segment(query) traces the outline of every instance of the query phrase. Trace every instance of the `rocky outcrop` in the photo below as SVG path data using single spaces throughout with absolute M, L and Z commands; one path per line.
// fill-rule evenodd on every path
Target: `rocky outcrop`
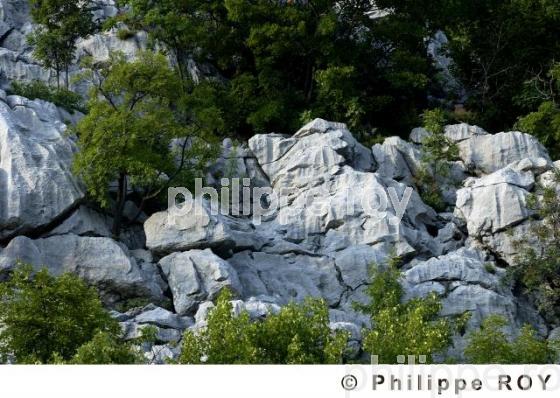
M 5 101 L 0 100 L 0 240 L 48 226 L 74 209 L 84 195 L 82 188 L 72 174 L 71 169 L 72 159 L 76 149 L 74 142 L 66 133 L 66 126 L 62 121 L 58 109 L 52 104 L 39 100 L 32 101 L 16 96 L 8 96 Z
M 13 239 L 0 254 L 0 269 L 4 274 L 14 268 L 19 261 L 30 264 L 37 268 L 46 267 L 51 273 L 58 275 L 64 272 L 73 272 L 100 289 L 108 302 L 114 302 L 124 298 L 145 297 L 158 303 L 165 299 L 164 294 L 166 286 L 154 264 L 147 263 L 139 264 L 124 245 L 120 245 L 111 239 L 107 238 L 83 237 L 69 234 L 34 240 L 21 236 Z
M 236 271 L 231 265 L 214 254 L 209 248 L 205 250 L 193 250 L 186 252 L 174 253 L 160 260 L 159 265 L 168 281 L 173 297 L 173 303 L 176 312 L 183 315 L 195 312 L 199 302 L 215 299 L 221 290 L 227 287 L 235 293 L 240 294 L 242 290 Z

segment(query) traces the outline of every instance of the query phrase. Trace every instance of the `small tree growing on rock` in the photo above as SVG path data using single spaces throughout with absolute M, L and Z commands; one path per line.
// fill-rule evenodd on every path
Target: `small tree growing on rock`
M 360 310 L 371 318 L 372 328 L 364 331 L 363 350 L 373 355 L 377 355 L 379 363 L 390 364 L 396 364 L 398 355 L 426 355 L 428 362 L 432 362 L 434 354 L 443 353 L 450 344 L 454 325 L 450 319 L 438 317 L 442 307 L 441 300 L 434 292 L 423 298 L 415 298 L 403 303 L 404 291 L 399 281 L 401 274 L 396 265 L 401 261 L 396 257 L 392 257 L 385 270 L 373 270 L 371 282 L 367 287 L 367 293 L 371 302 L 367 304 L 355 304 L 356 309 Z
M 450 166 L 449 162 L 455 160 L 458 156 L 458 146 L 444 134 L 444 127 L 447 120 L 446 114 L 444 110 L 438 108 L 425 111 L 423 117 L 424 123 L 424 127 L 429 133 L 422 141 L 422 166 L 416 177 L 418 187 L 423 201 L 438 211 L 445 211 L 445 203 L 442 197 L 441 188 L 441 179 L 450 176 Z
M 135 61 L 128 62 L 122 53 L 113 53 L 108 62 L 98 65 L 86 63 L 90 70 L 82 77 L 89 80 L 93 86 L 88 104 L 89 113 L 76 125 L 79 150 L 74 163 L 74 170 L 84 181 L 91 196 L 104 207 L 109 207 L 109 189 L 112 182 L 117 181 L 116 198 L 114 209 L 113 235 L 117 238 L 120 234 L 125 203 L 130 196 L 141 197 L 139 214 L 147 200 L 155 198 L 171 184 L 183 181 L 201 165 L 205 164 L 210 152 L 201 138 L 196 126 L 185 125 L 178 116 L 177 105 L 181 100 L 178 79 L 163 55 L 151 52 L 142 52 Z
M 28 38 L 30 44 L 35 46 L 34 55 L 42 62 L 45 67 L 54 69 L 57 77 L 57 87 L 60 87 L 60 78 L 61 72 L 66 71 L 65 86 L 69 87 L 68 68 L 73 59 L 77 40 L 94 32 L 96 25 L 93 19 L 92 11 L 96 8 L 91 0 L 78 1 L 72 0 L 31 0 L 31 15 L 33 19 L 39 26 Z
M 465 356 L 468 362 L 474 364 L 491 364 L 495 363 L 506 364 L 540 364 L 553 363 L 558 354 L 558 349 L 560 346 L 558 341 L 548 341 L 538 338 L 534 329 L 529 325 L 523 326 L 518 336 L 510 341 L 502 329 L 508 324 L 503 317 L 496 315 L 492 315 L 484 320 L 480 329 L 472 333 L 468 338 L 468 344 L 465 350 Z
M 237 315 L 233 314 L 231 302 L 232 296 L 226 289 L 218 298 L 216 306 L 209 314 L 206 327 L 198 332 L 187 331 L 184 336 L 181 356 L 179 362 L 185 364 L 304 364 L 342 363 L 348 335 L 344 332 L 334 332 L 329 327 L 328 309 L 323 300 L 309 299 L 302 304 L 292 303 L 281 309 L 279 313 L 269 315 L 262 321 L 251 321 L 248 313 L 244 311 Z
M 8 281 L 0 284 L 0 296 L 2 303 L 0 307 L 0 322 L 2 326 L 0 333 L 0 352 L 4 360 L 12 354 L 18 363 L 48 363 L 54 361 L 63 361 L 71 359 L 79 347 L 88 342 L 99 332 L 115 335 L 120 331 L 118 324 L 103 307 L 95 289 L 87 286 L 81 279 L 71 274 L 64 274 L 58 277 L 51 276 L 45 268 L 35 273 L 30 265 L 20 265 L 15 270 Z

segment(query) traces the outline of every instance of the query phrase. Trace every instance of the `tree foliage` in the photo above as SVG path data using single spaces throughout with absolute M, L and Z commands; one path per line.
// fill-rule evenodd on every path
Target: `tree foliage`
M 424 202 L 440 212 L 445 210 L 446 205 L 441 193 L 442 180 L 450 176 L 450 162 L 457 159 L 459 154 L 458 148 L 456 144 L 444 134 L 444 127 L 448 118 L 446 113 L 442 108 L 437 108 L 432 110 L 426 110 L 423 115 L 424 127 L 429 134 L 422 141 L 421 154 L 422 165 L 416 176 L 416 182 L 422 198 Z
M 426 355 L 428 362 L 432 362 L 435 354 L 443 354 L 450 344 L 454 325 L 451 320 L 439 317 L 442 305 L 440 300 L 434 292 L 423 298 L 416 298 L 403 302 L 404 291 L 399 281 L 401 274 L 397 267 L 399 259 L 395 257 L 389 263 L 385 270 L 372 270 L 372 279 L 367 288 L 367 294 L 370 300 L 368 304 L 356 304 L 356 308 L 370 317 L 372 328 L 363 332 L 363 350 L 372 355 L 377 355 L 379 363 L 388 364 L 397 364 L 397 357 L 401 355 Z
M 0 351 L 4 359 L 13 354 L 18 363 L 48 363 L 57 359 L 68 360 L 72 358 L 79 347 L 88 342 L 99 332 L 113 334 L 120 330 L 118 325 L 103 307 L 95 289 L 88 287 L 79 277 L 66 273 L 57 277 L 50 275 L 45 268 L 33 274 L 32 266 L 22 265 L 16 268 L 9 280 L 0 284 L 0 295 L 2 302 L 0 309 L 0 322 L 3 326 L 0 332 Z
M 131 195 L 130 189 L 141 198 L 140 210 L 148 199 L 157 197 L 169 184 L 183 181 L 205 164 L 212 152 L 198 126 L 186 125 L 177 108 L 182 100 L 179 80 L 163 55 L 151 52 L 143 52 L 133 61 L 128 62 L 123 54 L 113 53 L 107 63 L 99 65 L 87 65 L 92 70 L 84 75 L 93 85 L 88 104 L 88 113 L 76 126 L 79 150 L 74 163 L 74 170 L 84 181 L 91 196 L 105 207 L 109 205 L 109 186 L 115 180 L 118 184 L 114 212 L 113 234 L 118 237 L 121 226 L 124 204 Z
M 560 155 L 560 63 L 555 63 L 549 71 L 543 76 L 536 76 L 525 82 L 523 90 L 517 97 L 518 102 L 525 105 L 529 108 L 539 107 L 534 111 L 520 118 L 515 126 L 522 131 L 533 135 L 548 148 L 551 156 L 556 160 Z
M 494 0 L 443 0 L 426 10 L 429 14 L 436 6 L 440 10 L 433 15 L 426 15 L 427 19 L 445 31 L 450 40 L 448 47 L 455 64 L 455 74 L 467 88 L 469 94 L 468 107 L 478 113 L 480 124 L 490 131 L 501 131 L 511 128 L 518 116 L 524 113 L 524 107 L 516 101 L 516 97 L 523 91 L 523 82 L 539 75 L 548 70 L 553 62 L 560 54 L 560 23 L 560 3 L 554 0 L 514 0 L 510 1 Z
M 74 364 L 102 365 L 105 364 L 142 364 L 146 362 L 145 358 L 137 348 L 133 346 L 132 342 L 124 342 L 118 337 L 111 333 L 100 331 L 95 334 L 91 340 L 79 347 L 69 363 Z
M 560 317 L 560 198 L 557 186 L 560 182 L 560 170 L 554 169 L 552 173 L 553 178 L 549 183 L 539 187 L 538 191 L 528 198 L 528 207 L 534 211 L 540 222 L 535 223 L 531 228 L 530 234 L 515 242 L 519 253 L 515 260 L 515 265 L 510 272 L 515 281 L 520 282 L 525 291 L 531 295 L 542 315 L 550 321 L 557 322 Z
M 276 2 L 267 0 L 165 1 L 132 0 L 126 22 L 133 27 L 147 29 L 154 40 L 164 43 L 177 60 L 181 75 L 189 81 L 193 60 L 210 75 L 219 77 L 206 78 L 202 76 L 198 84 L 187 84 L 187 90 L 216 109 L 215 117 L 220 118 L 226 133 L 241 137 L 247 137 L 257 132 L 273 131 L 291 134 L 301 126 L 302 120 L 318 117 L 345 122 L 357 133 L 370 134 L 377 126 L 384 131 L 401 132 L 416 123 L 418 106 L 426 101 L 426 92 L 431 70 L 424 43 L 426 31 L 420 21 L 411 30 L 402 29 L 414 19 L 393 15 L 375 20 L 365 15 L 371 8 L 370 0 L 327 0 Z
M 28 83 L 13 81 L 11 84 L 10 94 L 17 95 L 31 99 L 41 99 L 55 104 L 69 111 L 76 111 L 85 112 L 86 110 L 81 96 L 69 90 L 62 88 L 53 88 L 41 81 L 36 80 Z
M 248 313 L 244 311 L 237 315 L 232 312 L 231 293 L 226 290 L 219 297 L 215 307 L 208 316 L 206 328 L 197 332 L 187 331 L 183 338 L 182 352 L 179 362 L 185 364 L 308 364 L 341 363 L 346 346 L 347 335 L 343 332 L 330 331 L 329 325 L 328 308 L 322 300 L 307 299 L 303 304 L 292 303 L 282 308 L 279 313 L 268 315 L 263 321 L 251 321 Z
M 468 344 L 465 350 L 465 356 L 468 362 L 474 364 L 542 364 L 553 363 L 558 353 L 558 342 L 549 342 L 538 337 L 534 329 L 529 324 L 522 327 L 517 337 L 511 341 L 502 329 L 508 324 L 502 316 L 492 315 L 485 319 L 482 324 L 480 329 L 471 333 L 468 339 Z
M 60 75 L 62 71 L 66 71 L 66 88 L 68 88 L 68 67 L 72 62 L 78 38 L 87 36 L 95 31 L 96 25 L 94 21 L 92 11 L 96 8 L 93 0 L 78 1 L 72 0 L 30 0 L 31 15 L 38 28 L 28 36 L 29 43 L 34 46 L 34 54 L 42 63 L 45 67 L 54 69 L 57 76 L 57 85 L 60 86 Z

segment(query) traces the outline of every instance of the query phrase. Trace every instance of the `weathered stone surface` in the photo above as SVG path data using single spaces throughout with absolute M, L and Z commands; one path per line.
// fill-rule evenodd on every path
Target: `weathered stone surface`
M 535 182 L 534 174 L 530 171 L 518 171 L 515 166 L 509 166 L 489 175 L 478 179 L 468 179 L 465 183 L 465 187 L 457 191 L 456 216 L 460 218 L 466 222 L 469 236 L 477 237 L 503 231 L 520 223 L 528 218 L 531 214 L 526 205 L 527 197 Z
M 205 250 L 193 250 L 186 252 L 174 253 L 161 259 L 159 264 L 168 281 L 173 297 L 173 302 L 176 312 L 182 315 L 195 312 L 198 305 L 202 301 L 215 299 L 220 291 L 226 287 L 237 293 L 241 293 L 242 289 L 235 269 L 225 261 L 216 256 L 209 248 Z
M 182 317 L 163 308 L 151 304 L 141 309 L 140 313 L 134 316 L 134 322 L 141 324 L 149 324 L 164 328 L 169 328 L 183 330 L 192 325 L 192 320 L 186 317 Z
M 21 236 L 14 239 L 9 244 L 0 254 L 0 268 L 2 272 L 11 271 L 19 260 L 31 264 L 37 269 L 44 266 L 53 274 L 58 275 L 64 272 L 72 272 L 83 278 L 89 283 L 98 287 L 108 301 L 117 301 L 124 298 L 146 297 L 156 302 L 164 301 L 163 293 L 166 287 L 154 265 L 147 263 L 139 265 L 125 247 L 108 238 L 92 237 L 83 237 L 70 234 L 34 240 Z
M 414 184 L 414 176 L 416 176 L 421 168 L 421 156 L 420 147 L 410 143 L 398 137 L 392 137 L 385 139 L 384 143 L 374 145 L 372 149 L 374 158 L 378 165 L 377 172 L 385 177 L 404 182 L 411 185 Z M 414 135 L 417 140 L 421 141 L 421 132 L 417 131 Z
M 145 222 L 144 226 L 146 237 L 146 245 L 150 250 L 164 254 L 176 251 L 184 251 L 194 249 L 212 248 L 221 252 L 226 252 L 234 248 L 241 250 L 245 248 L 259 249 L 263 244 L 262 240 L 255 233 L 254 227 L 247 221 L 220 214 L 215 214 L 207 202 L 195 200 L 187 203 L 191 210 L 182 215 L 174 216 L 172 212 L 166 211 L 154 214 Z
M 85 206 L 80 206 L 76 211 L 61 224 L 44 235 L 47 237 L 56 235 L 73 234 L 83 236 L 88 236 L 111 237 L 110 220 L 105 216 Z
M 471 138 L 461 140 L 458 144 L 460 152 L 460 157 L 468 169 L 479 174 L 489 174 L 503 168 L 512 163 L 527 158 L 544 158 L 550 161 L 547 153 L 545 149 L 538 141 L 538 140 L 530 135 L 515 131 L 513 132 L 503 132 L 496 134 L 472 134 Z M 453 133 L 459 135 L 459 133 Z
M 284 305 L 293 300 L 301 301 L 306 297 L 323 297 L 331 305 L 336 306 L 344 290 L 337 278 L 337 274 L 333 260 L 326 257 L 317 257 L 290 255 L 272 255 L 260 252 L 252 252 L 246 251 L 234 255 L 229 261 L 238 274 L 243 290 L 243 297 L 251 297 L 268 296 L 273 298 L 280 304 Z
M 291 139 L 276 134 L 256 135 L 249 140 L 249 146 L 275 189 L 286 188 L 297 188 L 305 185 L 321 175 L 329 172 L 333 167 L 348 164 L 358 170 L 368 171 L 375 167 L 370 151 L 357 142 L 343 124 L 327 122 L 321 119 L 317 119 L 300 129 Z
M 66 127 L 60 119 L 57 108 L 52 104 L 40 100 L 30 101 L 21 97 L 9 96 L 6 103 L 0 100 L 0 239 L 31 231 L 48 225 L 71 211 L 84 196 L 82 189 L 71 172 L 72 158 L 76 149 L 72 139 L 65 134 Z
M 404 273 L 403 284 L 408 297 L 414 297 L 423 296 L 430 292 L 435 292 L 443 297 L 443 316 L 460 315 L 469 311 L 471 315 L 468 324 L 469 331 L 479 327 L 483 319 L 492 314 L 498 314 L 504 316 L 509 325 L 507 330 L 511 333 L 527 322 L 537 326 L 540 334 L 546 334 L 546 326 L 535 310 L 526 303 L 513 295 L 511 288 L 502 282 L 505 271 L 501 269 L 488 259 L 484 253 L 477 250 L 461 249 L 440 257 L 435 257 L 423 262 L 418 263 Z

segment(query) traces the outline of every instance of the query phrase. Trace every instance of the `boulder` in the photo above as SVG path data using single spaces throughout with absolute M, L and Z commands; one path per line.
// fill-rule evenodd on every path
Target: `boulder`
M 161 259 L 159 264 L 168 282 L 172 294 L 175 311 L 182 315 L 195 313 L 199 303 L 206 300 L 212 300 L 216 298 L 221 290 L 227 287 L 237 294 L 243 292 L 235 269 L 227 262 L 215 255 L 210 249 L 174 253 Z
M 229 261 L 232 267 L 237 271 L 242 287 L 243 297 L 252 297 L 266 296 L 271 297 L 279 304 L 284 305 L 292 301 L 301 301 L 308 297 L 323 297 L 330 306 L 336 306 L 339 302 L 342 294 L 345 289 L 338 280 L 334 261 L 328 257 L 288 255 L 275 255 L 258 252 L 244 251 L 233 256 Z
M 469 312 L 470 316 L 467 326 L 467 332 L 478 329 L 486 317 L 497 314 L 503 316 L 507 322 L 506 332 L 513 336 L 517 330 L 526 323 L 533 325 L 541 335 L 546 336 L 547 330 L 546 324 L 535 309 L 522 298 L 514 296 L 510 287 L 502 281 L 505 271 L 501 269 L 482 252 L 477 250 L 463 248 L 454 252 L 417 263 L 404 273 L 402 282 L 407 298 L 426 296 L 429 292 L 434 292 L 441 296 L 443 307 L 441 316 L 454 316 Z M 466 341 L 457 336 L 455 340 L 456 348 L 454 355 L 460 355 Z
M 247 248 L 258 250 L 263 244 L 261 238 L 255 234 L 254 228 L 249 221 L 214 212 L 206 201 L 192 200 L 187 203 L 190 210 L 184 214 L 176 215 L 171 211 L 158 212 L 151 216 L 144 224 L 146 239 L 146 246 L 151 250 L 158 253 L 165 254 L 180 251 L 211 248 L 221 253 L 227 253 L 232 249 L 240 250 Z
M 321 119 L 317 119 L 300 129 L 293 137 L 285 137 L 277 134 L 257 135 L 249 139 L 249 147 L 256 157 L 262 169 L 275 189 L 301 187 L 320 177 L 336 166 L 349 165 L 357 170 L 366 171 L 372 170 L 375 166 L 371 152 L 364 147 L 355 140 L 344 124 L 329 122 Z
M 465 187 L 458 191 L 455 215 L 466 222 L 468 232 L 470 237 L 478 237 L 497 233 L 519 224 L 530 217 L 531 211 L 527 209 L 527 197 L 535 182 L 534 174 L 530 171 L 522 171 L 514 164 L 481 178 L 470 178 L 465 183 Z
M 377 172 L 384 177 L 404 182 L 410 185 L 415 185 L 414 176 L 417 176 L 422 166 L 420 147 L 404 140 L 398 137 L 391 137 L 385 139 L 383 143 L 374 145 L 372 149 L 373 155 L 378 167 Z M 417 141 L 421 140 L 422 133 L 415 129 L 412 134 Z M 425 134 L 429 134 L 422 129 Z
M 496 134 L 486 134 L 479 132 L 475 133 L 471 132 L 463 135 L 462 131 L 466 128 L 448 130 L 448 134 L 459 140 L 458 145 L 461 159 L 465 164 L 468 169 L 480 175 L 489 174 L 505 167 L 510 164 L 526 158 L 543 158 L 550 162 L 550 159 L 546 150 L 538 141 L 535 137 L 517 131 L 509 132 L 503 132 Z M 469 138 L 462 138 L 465 136 Z
M 95 237 L 82 237 L 71 234 L 33 240 L 22 236 L 13 239 L 9 244 L 0 254 L 0 269 L 4 274 L 14 268 L 19 261 L 31 264 L 37 269 L 44 266 L 54 275 L 59 275 L 65 272 L 75 273 L 89 283 L 99 288 L 105 301 L 114 302 L 128 298 L 145 297 L 155 302 L 161 302 L 165 300 L 164 293 L 166 286 L 153 263 L 145 263 L 139 265 L 126 248 L 109 238 Z
M 169 328 L 181 330 L 185 329 L 193 324 L 192 319 L 186 317 L 182 317 L 163 308 L 151 304 L 141 309 L 140 313 L 134 316 L 134 322 L 141 324 L 148 324 L 157 326 L 163 328 Z
M 43 229 L 68 215 L 77 205 L 84 196 L 82 188 L 71 172 L 72 159 L 76 149 L 74 142 L 66 133 L 66 127 L 59 117 L 59 113 L 55 105 L 39 100 L 31 101 L 21 97 L 8 96 L 8 103 L 0 102 L 0 240 L 39 229 Z

